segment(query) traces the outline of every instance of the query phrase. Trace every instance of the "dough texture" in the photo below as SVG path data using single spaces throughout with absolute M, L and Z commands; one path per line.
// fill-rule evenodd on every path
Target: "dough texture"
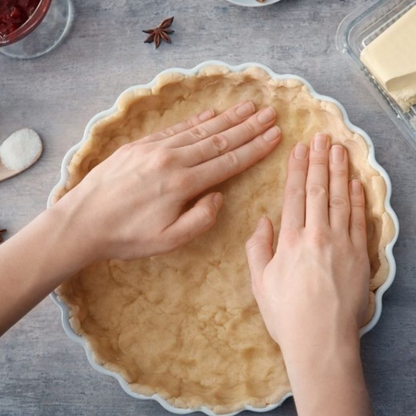
M 170 254 L 128 262 L 110 260 L 87 267 L 58 289 L 58 295 L 69 306 L 72 329 L 85 338 L 96 362 L 108 369 L 121 374 L 130 384 L 131 390 L 148 396 L 157 393 L 172 405 L 181 408 L 208 407 L 218 414 L 240 410 L 246 405 L 261 407 L 278 402 L 291 390 L 280 349 L 268 335 L 252 293 L 250 277 L 244 247 L 260 216 L 266 214 L 271 218 L 278 232 L 281 216 L 282 198 L 288 154 L 299 140 L 308 144 L 315 132 L 325 132 L 348 149 L 351 163 L 351 178 L 360 178 L 367 192 L 368 248 L 371 261 L 371 287 L 368 320 L 372 317 L 374 310 L 374 292 L 387 278 L 389 271 L 384 249 L 394 236 L 394 226 L 384 207 L 386 188 L 385 180 L 367 163 L 368 147 L 364 139 L 347 128 L 340 110 L 335 104 L 315 99 L 303 83 L 294 79 L 273 80 L 263 69 L 253 67 L 234 73 L 220 65 L 202 69 L 197 76 L 187 76 L 177 73 L 167 73 L 159 76 L 153 88 L 126 91 L 118 101 L 118 112 L 95 123 L 87 140 L 70 161 L 68 183 L 56 194 L 55 201 L 78 184 L 88 172 L 123 145 L 165 128 L 207 108 L 220 112 L 242 100 L 252 100 L 258 109 L 272 104 L 278 115 L 277 123 L 282 131 L 282 142 L 272 154 L 246 172 L 216 187 L 224 196 L 224 204 L 214 228 L 184 247 Z

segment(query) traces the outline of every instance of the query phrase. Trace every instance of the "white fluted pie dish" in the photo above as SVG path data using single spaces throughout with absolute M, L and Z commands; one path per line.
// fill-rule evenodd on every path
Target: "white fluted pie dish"
M 210 68 L 224 68 L 224 73 L 234 73 L 239 74 L 252 68 L 262 70 L 273 82 L 284 84 L 289 80 L 297 85 L 301 83 L 316 102 L 321 103 L 331 111 L 336 112 L 349 131 L 361 138 L 368 151 L 366 163 L 374 170 L 384 183 L 383 212 L 390 218 L 392 230 L 386 243 L 383 255 L 385 259 L 386 274 L 383 282 L 374 292 L 374 314 L 365 327 L 361 329 L 361 334 L 368 332 L 375 326 L 379 319 L 382 311 L 382 297 L 384 293 L 393 282 L 396 269 L 392 250 L 398 234 L 399 226 L 397 218 L 390 205 L 391 185 L 389 177 L 385 171 L 377 162 L 374 155 L 374 146 L 368 135 L 362 130 L 351 123 L 342 105 L 332 98 L 317 94 L 308 82 L 295 75 L 278 75 L 265 66 L 255 63 L 248 63 L 237 66 L 231 66 L 225 63 L 217 61 L 210 61 L 201 64 L 191 70 L 175 68 L 164 71 L 148 84 L 134 86 L 123 92 L 112 108 L 98 114 L 88 123 L 82 141 L 69 150 L 65 156 L 62 164 L 60 181 L 53 189 L 48 200 L 48 208 L 54 201 L 56 194 L 66 187 L 70 177 L 68 169 L 73 161 L 73 157 L 89 139 L 92 129 L 99 123 L 117 113 L 122 98 L 139 90 L 151 91 L 158 84 L 159 80 L 172 74 L 181 74 L 184 78 L 197 76 Z M 131 386 L 120 373 L 108 369 L 96 362 L 93 351 L 88 347 L 85 339 L 76 333 L 70 323 L 71 312 L 67 305 L 57 294 L 53 293 L 52 298 L 61 310 L 64 329 L 70 338 L 84 347 L 91 365 L 98 371 L 116 378 L 126 393 L 133 397 L 145 400 L 151 399 L 157 401 L 166 409 L 174 413 L 183 414 L 200 411 L 208 415 L 213 415 L 217 414 L 213 409 L 206 406 L 200 406 L 196 408 L 183 408 L 174 406 L 158 394 L 154 394 L 149 396 L 132 391 Z M 266 405 L 260 408 L 248 405 L 228 413 L 228 415 L 234 415 L 244 410 L 249 410 L 257 412 L 265 412 L 276 408 L 287 398 L 292 395 L 288 392 L 282 396 L 278 402 Z

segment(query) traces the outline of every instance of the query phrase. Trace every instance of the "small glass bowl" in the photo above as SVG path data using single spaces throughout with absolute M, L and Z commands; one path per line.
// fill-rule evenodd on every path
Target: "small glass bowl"
M 66 36 L 72 24 L 74 15 L 74 8 L 71 0 L 41 0 L 35 11 L 23 25 L 5 37 L 0 38 L 0 53 L 12 58 L 23 59 L 27 59 L 36 58 L 46 54 L 54 49 Z
M 0 46 L 5 46 L 10 45 L 22 39 L 28 35 L 41 23 L 48 11 L 52 0 L 41 0 L 38 6 L 34 12 L 24 24 L 14 31 L 8 35 L 4 37 L 0 37 Z

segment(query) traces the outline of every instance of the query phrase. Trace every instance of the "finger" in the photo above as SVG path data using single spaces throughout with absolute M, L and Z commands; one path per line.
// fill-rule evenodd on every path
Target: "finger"
M 312 140 L 312 145 L 310 150 L 309 163 L 306 191 L 307 192 L 306 201 L 306 218 L 305 222 L 306 226 L 321 227 L 329 224 L 328 213 L 328 170 L 329 148 L 330 141 L 328 136 L 323 133 L 317 133 Z
M 288 164 L 288 174 L 285 187 L 282 214 L 282 220 L 281 224 L 282 228 L 302 228 L 305 224 L 306 184 L 308 165 L 308 158 L 309 148 L 302 143 L 298 143 L 293 150 L 290 156 Z
M 239 147 L 251 140 L 255 137 L 263 133 L 269 136 L 273 140 L 280 134 L 280 130 L 276 126 L 272 128 L 276 120 L 276 111 L 271 107 L 267 107 L 243 122 L 221 133 L 215 134 L 208 138 L 180 148 L 180 158 L 186 166 L 194 166 L 219 156 L 229 151 Z
M 166 141 L 166 144 L 170 147 L 176 148 L 189 145 L 205 139 L 211 136 L 222 132 L 234 126 L 239 124 L 245 120 L 255 112 L 255 105 L 250 101 L 245 101 L 234 106 L 224 112 L 216 117 L 175 136 Z
M 244 171 L 266 156 L 276 147 L 280 140 L 280 134 L 275 139 L 270 141 L 270 137 L 263 135 L 257 137 L 253 140 L 237 149 L 228 152 L 216 158 L 190 168 L 192 173 L 198 180 L 195 184 L 195 192 L 200 193 L 207 189 L 224 181 L 229 178 L 238 174 Z
M 367 235 L 366 228 L 365 205 L 365 198 L 363 186 L 359 180 L 353 180 L 350 184 L 349 190 L 350 192 L 351 209 L 350 222 L 350 237 L 352 242 L 354 246 L 360 249 L 367 250 Z
M 350 204 L 348 184 L 348 154 L 342 145 L 335 145 L 331 147 L 330 158 L 329 203 L 329 219 L 331 228 L 336 231 L 344 234 L 348 233 L 350 213 Z
M 192 117 L 182 122 L 171 127 L 169 127 L 164 130 L 150 135 L 140 140 L 141 143 L 157 142 L 174 136 L 178 134 L 193 128 L 214 117 L 216 113 L 212 110 L 208 109 L 199 114 Z
M 201 198 L 192 208 L 183 214 L 170 226 L 165 231 L 165 233 L 167 240 L 172 242 L 171 247 L 177 248 L 189 242 L 199 235 L 208 230 L 216 223 L 216 219 L 223 202 L 223 198 L 221 193 L 210 193 Z
M 262 217 L 258 223 L 255 231 L 246 244 L 246 253 L 252 278 L 253 287 L 255 287 L 257 282 L 259 282 L 267 265 L 272 260 L 274 253 L 273 246 L 274 230 L 271 221 L 266 217 Z

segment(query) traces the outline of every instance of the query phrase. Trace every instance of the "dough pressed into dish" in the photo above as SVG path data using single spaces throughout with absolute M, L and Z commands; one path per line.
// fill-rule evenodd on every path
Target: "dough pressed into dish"
M 374 292 L 386 279 L 389 271 L 384 248 L 393 239 L 395 228 L 385 208 L 386 184 L 378 172 L 371 167 L 367 159 L 369 149 L 365 140 L 346 126 L 340 109 L 333 103 L 315 99 L 301 81 L 294 79 L 273 79 L 263 69 L 252 67 L 240 72 L 232 72 L 221 65 L 203 68 L 195 77 L 172 72 L 160 75 L 152 88 L 128 90 L 118 99 L 118 112 L 99 121 L 92 127 L 89 137 L 69 163 L 69 182 L 55 196 L 56 201 L 81 181 L 89 171 L 112 154 L 120 146 L 172 125 L 204 109 L 213 108 L 217 113 L 242 100 L 252 100 L 258 109 L 272 104 L 278 115 L 277 123 L 282 131 L 282 142 L 272 154 L 249 170 L 217 187 L 224 195 L 224 204 L 215 227 L 186 246 L 170 254 L 129 262 L 112 260 L 95 264 L 83 270 L 58 289 L 59 296 L 69 306 L 72 329 L 85 338 L 96 362 L 124 377 L 130 385 L 131 390 L 148 396 L 157 393 L 175 407 L 194 408 L 205 406 L 220 414 L 240 410 L 246 405 L 261 407 L 278 402 L 291 390 L 280 349 L 269 337 L 251 292 L 251 282 L 244 249 L 245 242 L 253 231 L 260 216 L 267 213 L 279 230 L 287 160 L 290 151 L 298 141 L 308 143 L 317 131 L 329 133 L 334 143 L 341 143 L 349 151 L 351 178 L 360 178 L 366 190 L 368 230 L 368 249 L 371 262 L 371 286 L 368 322 L 374 313 Z

